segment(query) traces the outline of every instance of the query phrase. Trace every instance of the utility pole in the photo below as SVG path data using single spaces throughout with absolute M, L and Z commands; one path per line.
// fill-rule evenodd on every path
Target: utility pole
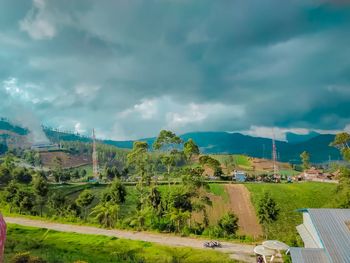
M 92 132 L 93 146 L 92 158 L 93 164 L 93 176 L 96 180 L 97 179 L 99 178 L 98 163 L 98 157 L 96 147 L 96 141 L 95 132 L 94 128 Z

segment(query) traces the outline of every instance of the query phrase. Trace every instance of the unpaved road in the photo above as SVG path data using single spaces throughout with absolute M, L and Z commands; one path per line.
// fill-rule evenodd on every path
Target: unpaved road
M 198 249 L 203 247 L 203 242 L 206 240 L 174 236 L 169 234 L 161 234 L 145 232 L 136 232 L 120 230 L 110 230 L 93 227 L 63 224 L 31 219 L 10 217 L 5 217 L 5 221 L 9 223 L 33 227 L 44 228 L 62 232 L 72 232 L 82 234 L 90 234 L 110 236 L 134 240 L 139 240 L 149 242 L 158 243 L 162 245 L 173 246 L 184 246 Z M 238 244 L 227 242 L 222 242 L 222 248 L 216 248 L 217 251 L 230 254 L 231 258 L 241 261 L 248 262 L 255 262 L 255 259 L 253 250 L 254 246 L 243 244 Z
M 252 236 L 256 238 L 263 234 L 261 225 L 259 223 L 253 206 L 250 199 L 250 193 L 244 185 L 240 184 L 227 184 L 225 186 L 226 190 L 229 195 L 230 200 L 229 200 L 232 211 L 238 216 L 239 220 L 240 231 L 245 234 Z

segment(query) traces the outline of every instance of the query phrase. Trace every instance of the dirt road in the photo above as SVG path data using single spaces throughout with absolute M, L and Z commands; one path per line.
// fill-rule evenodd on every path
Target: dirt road
M 199 239 L 180 237 L 168 234 L 161 234 L 145 232 L 136 232 L 120 230 L 110 230 L 93 227 L 63 224 L 23 218 L 5 217 L 5 221 L 9 223 L 33 227 L 44 228 L 64 232 L 73 232 L 83 234 L 95 234 L 109 236 L 116 236 L 114 237 L 157 243 L 169 246 L 184 246 L 198 249 L 203 247 L 204 239 Z M 255 259 L 253 250 L 254 246 L 250 245 L 230 243 L 231 242 L 222 242 L 222 248 L 217 248 L 216 250 L 221 252 L 230 254 L 230 257 L 237 260 L 247 262 L 255 262 Z
M 226 190 L 229 195 L 231 208 L 235 214 L 239 217 L 239 221 L 240 231 L 245 234 L 255 237 L 261 236 L 263 234 L 262 229 L 259 223 L 253 206 L 250 199 L 250 193 L 244 185 L 236 184 L 232 184 L 228 185 L 225 185 Z

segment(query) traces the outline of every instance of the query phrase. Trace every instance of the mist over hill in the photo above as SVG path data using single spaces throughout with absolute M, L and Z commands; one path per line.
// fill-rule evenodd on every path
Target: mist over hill
M 271 159 L 272 153 L 272 139 L 255 137 L 239 133 L 217 132 L 193 132 L 187 133 L 180 136 L 186 142 L 190 137 L 197 143 L 203 153 L 210 154 L 245 154 L 249 156 L 261 158 Z M 330 160 L 340 160 L 341 158 L 338 150 L 329 146 L 330 142 L 334 140 L 334 135 L 328 134 L 319 134 L 313 131 L 309 134 L 301 135 L 289 133 L 287 136 L 288 141 L 276 141 L 278 160 L 283 162 L 300 163 L 300 153 L 304 151 L 309 151 L 312 163 L 322 163 Z M 66 141 L 72 141 L 91 142 L 91 138 L 77 134 L 55 130 L 50 128 L 45 127 L 42 129 L 51 142 Z M 28 134 L 28 130 L 17 125 L 12 125 L 9 121 L 2 119 L 0 122 L 0 131 L 8 131 L 12 134 L 0 135 L 1 143 L 6 144 L 7 139 L 15 134 L 22 137 Z M 101 143 L 115 146 L 121 148 L 131 149 L 134 141 L 130 140 L 126 141 L 104 140 L 100 140 Z M 151 147 L 156 137 L 148 138 L 138 139 L 141 141 L 146 141 Z

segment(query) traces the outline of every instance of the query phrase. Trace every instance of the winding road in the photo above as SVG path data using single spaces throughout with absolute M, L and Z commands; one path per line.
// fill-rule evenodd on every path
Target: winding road
M 25 226 L 49 229 L 62 232 L 72 232 L 82 234 L 104 235 L 133 240 L 139 240 L 149 242 L 158 243 L 162 245 L 173 246 L 181 246 L 190 247 L 198 249 L 203 249 L 203 245 L 204 239 L 199 239 L 175 236 L 170 234 L 165 234 L 145 232 L 139 232 L 120 230 L 109 230 L 95 227 L 74 225 L 64 224 L 51 222 L 40 220 L 34 220 L 25 218 L 13 217 L 5 217 L 5 222 Z M 221 248 L 215 248 L 217 251 L 229 254 L 231 258 L 245 262 L 255 262 L 255 259 L 253 250 L 254 246 L 250 245 L 227 242 L 221 242 L 222 246 Z

